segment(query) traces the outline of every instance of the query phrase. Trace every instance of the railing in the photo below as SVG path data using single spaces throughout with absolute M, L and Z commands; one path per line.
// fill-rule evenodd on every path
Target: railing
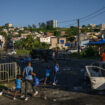
M 13 63 L 1 63 L 0 66 L 0 82 L 5 81 L 7 81 L 12 80 L 16 78 L 17 74 L 21 74 L 20 67 L 19 68 L 16 62 L 11 62 Z

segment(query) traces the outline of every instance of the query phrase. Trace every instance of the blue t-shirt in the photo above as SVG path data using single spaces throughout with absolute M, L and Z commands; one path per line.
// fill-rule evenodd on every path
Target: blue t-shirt
M 54 72 L 58 72 L 59 70 L 59 68 L 56 64 L 54 67 Z
M 21 89 L 21 84 L 22 80 L 18 79 L 15 80 L 16 88 L 17 89 Z
M 46 77 L 49 77 L 50 75 L 51 70 L 50 69 L 46 69 Z
M 28 66 L 24 68 L 25 75 L 25 79 L 28 80 L 33 80 L 31 73 L 31 70 L 33 73 L 33 68 L 29 66 Z

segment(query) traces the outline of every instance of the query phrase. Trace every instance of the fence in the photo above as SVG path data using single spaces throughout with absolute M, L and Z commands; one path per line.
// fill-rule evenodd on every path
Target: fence
M 7 81 L 12 80 L 16 78 L 16 75 L 21 73 L 20 68 L 17 64 L 16 62 L 11 62 L 13 63 L 1 63 L 0 66 L 0 82 L 5 81 Z

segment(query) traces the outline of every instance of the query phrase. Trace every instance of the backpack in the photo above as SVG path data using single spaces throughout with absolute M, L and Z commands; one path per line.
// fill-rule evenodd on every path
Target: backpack
M 39 84 L 39 79 L 38 78 L 34 76 L 33 79 L 33 86 L 38 86 Z

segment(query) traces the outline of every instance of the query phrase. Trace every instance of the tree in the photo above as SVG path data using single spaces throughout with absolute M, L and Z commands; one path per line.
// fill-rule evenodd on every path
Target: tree
M 25 42 L 24 44 L 25 40 L 26 39 L 22 39 L 18 41 L 16 41 L 14 45 L 15 45 L 15 48 L 19 49 L 23 49 L 25 46 Z
M 53 30 L 53 27 L 51 25 L 47 25 L 46 29 L 47 28 L 49 30 Z
M 28 35 L 26 39 L 25 40 L 25 48 L 29 50 L 31 50 L 33 47 L 33 42 L 34 40 L 31 35 Z
M 29 30 L 31 27 L 32 29 L 31 25 L 28 25 Z
M 39 28 L 44 29 L 46 29 L 46 24 L 43 22 L 39 24 Z
M 69 41 L 72 42 L 76 39 L 73 35 L 72 37 L 68 38 Z
M 77 27 L 71 26 L 68 30 L 67 28 L 67 32 L 66 32 L 69 37 L 75 35 L 79 34 L 78 33 L 78 31 Z
M 82 28 L 86 28 L 86 25 L 82 25 Z
M 59 35 L 60 37 L 60 31 L 54 31 L 54 36 L 58 37 Z
M 6 40 L 8 37 L 7 33 L 5 32 L 0 32 L 1 35 L 5 37 Z
M 33 23 L 32 28 L 36 29 L 36 25 L 34 24 Z
M 36 25 L 34 23 L 32 26 L 31 32 L 35 32 L 36 30 Z

